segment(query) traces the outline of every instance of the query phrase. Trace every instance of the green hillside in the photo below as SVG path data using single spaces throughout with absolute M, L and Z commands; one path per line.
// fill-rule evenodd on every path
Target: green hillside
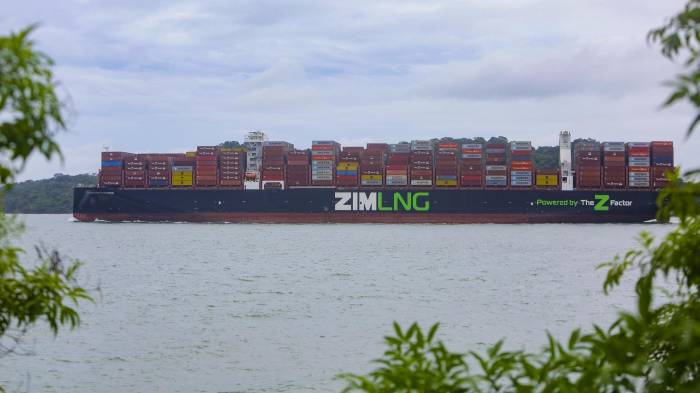
M 5 211 L 9 213 L 72 213 L 72 190 L 77 185 L 93 186 L 97 184 L 97 177 L 93 174 L 68 175 L 56 174 L 51 178 L 39 180 L 29 180 L 15 184 L 9 191 L 4 191 L 3 195 Z

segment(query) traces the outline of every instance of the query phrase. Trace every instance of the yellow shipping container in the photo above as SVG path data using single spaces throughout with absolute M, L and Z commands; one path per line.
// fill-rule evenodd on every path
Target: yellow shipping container
M 361 180 L 377 180 L 381 181 L 382 179 L 382 175 L 361 175 Z
M 337 165 L 337 169 L 340 170 L 356 170 L 359 166 L 359 164 L 354 162 L 346 163 L 342 163 L 342 162 Z
M 187 152 L 185 153 L 186 157 L 196 157 L 196 152 Z
M 457 185 L 457 181 L 455 180 L 441 180 L 437 179 L 435 182 L 436 186 L 455 186 Z
M 536 186 L 557 186 L 558 184 L 558 176 L 556 175 L 537 175 L 536 178 Z

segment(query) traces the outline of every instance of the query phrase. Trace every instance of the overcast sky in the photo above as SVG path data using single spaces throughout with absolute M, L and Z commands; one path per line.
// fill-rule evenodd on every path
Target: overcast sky
M 0 32 L 6 33 L 38 21 L 42 25 L 34 36 L 40 48 L 57 60 L 56 74 L 72 103 L 69 130 L 58 138 L 67 158 L 63 164 L 33 157 L 21 178 L 42 178 L 58 172 L 75 174 L 97 170 L 101 148 L 137 152 L 175 152 L 229 140 L 241 140 L 248 130 L 263 129 L 275 140 L 287 140 L 305 149 L 312 139 L 335 139 L 347 145 L 448 136 L 458 137 L 503 135 L 511 139 L 532 140 L 535 145 L 556 145 L 560 129 L 573 129 L 574 136 L 623 141 L 674 140 L 677 145 L 677 161 L 685 166 L 700 165 L 700 134 L 685 143 L 682 137 L 693 112 L 687 107 L 660 110 L 660 104 L 669 91 L 661 84 L 679 70 L 644 40 L 648 30 L 659 25 L 683 6 L 682 0 L 605 0 L 327 1 L 202 0 L 192 1 L 6 1 L 0 14 Z

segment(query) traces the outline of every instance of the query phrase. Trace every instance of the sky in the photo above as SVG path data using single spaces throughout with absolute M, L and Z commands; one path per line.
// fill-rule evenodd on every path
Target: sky
M 272 140 L 285 140 L 305 149 L 314 139 L 334 139 L 346 145 L 442 137 L 505 136 L 512 140 L 531 140 L 536 146 L 557 144 L 560 129 L 572 130 L 573 136 L 612 141 L 674 140 L 677 164 L 700 167 L 700 134 L 685 141 L 685 132 L 694 112 L 689 106 L 660 108 L 670 89 L 662 84 L 682 69 L 660 55 L 659 48 L 646 42 L 646 33 L 683 8 L 683 0 L 516 0 L 412 1 L 357 0 L 348 2 L 311 0 L 289 1 L 246 0 L 148 1 L 65 1 L 5 0 L 0 15 L 0 35 L 39 22 L 40 26 L 33 36 L 39 48 L 54 58 L 61 93 L 68 103 L 68 130 L 57 135 L 66 160 L 48 162 L 40 157 L 31 157 L 19 179 L 45 178 L 57 173 L 73 174 L 97 171 L 102 149 L 136 152 L 180 152 L 229 140 L 241 140 L 249 130 L 265 130 Z

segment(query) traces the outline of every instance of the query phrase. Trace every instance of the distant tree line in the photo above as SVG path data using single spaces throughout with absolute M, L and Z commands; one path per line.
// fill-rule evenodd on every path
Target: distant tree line
M 537 169 L 559 169 L 559 146 L 540 146 L 535 149 L 533 158 Z M 456 138 L 450 137 L 434 138 L 430 141 L 434 143 L 448 143 L 448 142 L 460 144 L 481 143 L 479 144 L 492 143 L 509 143 L 509 138 L 502 136 L 493 136 L 488 139 L 480 136 L 470 138 Z M 574 148 L 578 143 L 592 144 L 599 144 L 598 140 L 587 138 L 580 138 L 572 142 Z M 237 141 L 227 141 L 219 144 L 219 146 L 226 147 L 238 147 L 243 145 Z M 408 143 L 408 141 L 402 141 L 398 143 Z
M 221 143 L 217 146 L 230 148 L 237 147 L 243 146 L 237 141 L 226 141 Z

